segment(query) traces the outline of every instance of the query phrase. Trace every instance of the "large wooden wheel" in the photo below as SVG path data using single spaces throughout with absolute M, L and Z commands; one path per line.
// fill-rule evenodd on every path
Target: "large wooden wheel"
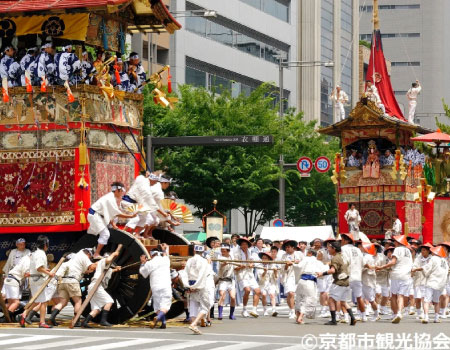
M 115 301 L 114 305 L 109 314 L 108 321 L 113 324 L 119 324 L 124 322 L 131 318 L 146 306 L 151 295 L 149 283 L 148 279 L 144 279 L 139 273 L 139 265 L 125 269 L 113 274 L 108 286 L 107 291 Z M 124 231 L 112 229 L 110 229 L 111 235 L 108 242 L 108 245 L 103 248 L 102 253 L 107 252 L 113 252 L 119 244 L 123 245 L 120 255 L 115 260 L 115 265 L 124 266 L 139 262 L 141 254 L 149 257 L 148 253 L 144 245 L 132 235 Z M 72 251 L 76 252 L 82 249 L 96 246 L 98 237 L 90 234 L 86 234 L 73 246 Z M 93 275 L 87 275 L 82 281 L 81 286 L 84 299 L 87 294 L 87 288 Z M 90 306 L 88 306 L 83 314 L 86 315 L 90 312 Z
M 115 301 L 110 313 L 109 312 L 108 321 L 113 324 L 120 324 L 130 319 L 142 310 L 149 311 L 148 302 L 151 295 L 149 280 L 142 277 L 139 273 L 140 264 L 138 264 L 113 274 L 108 286 L 107 291 Z M 140 261 L 140 256 L 145 255 L 149 258 L 147 250 L 143 244 L 131 234 L 121 230 L 109 229 L 111 234 L 107 245 L 102 249 L 102 253 L 115 251 L 119 243 L 123 246 L 119 256 L 115 260 L 114 264 L 123 267 Z M 184 245 L 190 243 L 181 236 L 165 230 L 158 230 L 155 238 L 159 239 L 162 243 L 166 243 L 170 245 Z M 77 252 L 84 248 L 94 248 L 97 244 L 98 237 L 90 234 L 85 234 L 73 246 L 71 250 Z M 82 296 L 83 300 L 87 295 L 87 289 L 93 275 L 86 275 L 81 282 Z M 183 309 L 179 303 L 172 303 L 173 307 L 168 314 L 168 318 L 176 317 L 182 313 Z M 90 311 L 90 305 L 84 310 L 83 315 L 86 316 Z M 98 317 L 93 321 L 99 321 Z

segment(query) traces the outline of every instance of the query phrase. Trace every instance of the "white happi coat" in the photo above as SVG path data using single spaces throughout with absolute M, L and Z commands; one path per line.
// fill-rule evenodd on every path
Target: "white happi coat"
M 186 264 L 185 270 L 187 274 L 189 287 L 194 291 L 190 293 L 190 304 L 189 304 L 191 315 L 196 316 L 199 312 L 206 314 L 208 313 L 211 307 L 208 285 L 208 276 L 211 271 L 210 265 L 207 260 L 198 254 L 189 259 Z
M 296 273 L 299 277 L 296 290 L 295 307 L 296 310 L 304 314 L 309 318 L 314 318 L 316 306 L 318 301 L 317 298 L 317 283 L 312 280 L 305 280 L 300 277 L 303 275 L 316 275 L 316 273 L 323 272 L 324 268 L 323 263 L 313 256 L 305 256 L 298 264 L 294 264 L 293 267 L 296 271 Z
M 41 249 L 37 249 L 31 254 L 30 265 L 30 287 L 31 293 L 34 297 L 44 283 L 47 275 L 36 270 L 40 267 L 48 269 L 47 261 L 47 257 L 45 252 Z M 51 295 L 49 295 L 44 290 L 38 297 L 34 302 L 46 302 L 51 299 Z
M 169 310 L 171 306 L 172 296 L 172 284 L 170 276 L 170 260 L 168 256 L 154 256 L 151 260 L 146 262 L 139 270 L 140 274 L 145 278 L 149 277 L 150 287 L 152 291 L 153 306 L 155 311 L 163 309 L 165 310 Z
M 88 220 L 90 224 L 89 228 L 87 232 L 88 233 L 96 235 L 106 229 L 109 224 L 117 215 L 122 214 L 121 210 L 120 210 L 113 192 L 110 192 L 97 200 L 91 207 L 95 211 L 94 215 L 88 213 Z
M 3 268 L 3 273 L 8 274 L 10 270 L 14 268 L 21 260 L 23 257 L 28 256 L 31 254 L 30 250 L 26 249 L 22 250 L 24 251 L 20 251 L 17 249 L 12 249 L 5 264 Z
M 105 305 L 110 303 L 114 303 L 114 301 L 109 294 L 104 290 L 107 288 L 113 272 L 112 269 L 108 269 L 102 281 L 92 298 L 90 302 L 91 308 L 93 310 L 101 310 Z M 89 284 L 88 289 L 89 293 L 92 290 L 96 282 L 100 277 L 105 268 L 106 264 L 106 258 L 103 258 L 98 262 L 96 270 L 90 284 Z

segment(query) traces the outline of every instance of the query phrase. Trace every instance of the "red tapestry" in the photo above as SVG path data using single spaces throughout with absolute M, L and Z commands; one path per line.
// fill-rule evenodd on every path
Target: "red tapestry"
M 405 222 L 407 222 L 409 226 L 409 232 L 412 233 L 422 233 L 422 213 L 421 208 L 422 204 L 420 203 L 411 202 L 407 202 L 405 206 Z
M 365 233 L 367 235 L 375 235 L 384 234 L 384 232 L 392 227 L 392 219 L 395 212 L 396 208 L 395 202 L 389 201 L 383 202 L 361 202 L 359 210 L 361 218 L 360 231 Z M 358 207 L 358 203 L 356 203 L 357 209 Z
M 0 189 L 2 196 L 0 203 L 0 226 L 11 226 L 66 225 L 75 223 L 74 206 L 75 156 L 75 150 L 71 149 L 64 150 L 33 151 L 13 152 L 0 152 L 0 174 L 2 181 L 0 181 Z
M 135 162 L 133 157 L 127 153 L 122 153 L 98 151 L 90 150 L 90 157 L 91 189 L 91 202 L 94 203 L 97 199 L 106 194 L 110 191 L 110 186 L 112 182 L 118 181 L 124 184 L 126 189 L 129 189 L 134 179 L 135 173 Z

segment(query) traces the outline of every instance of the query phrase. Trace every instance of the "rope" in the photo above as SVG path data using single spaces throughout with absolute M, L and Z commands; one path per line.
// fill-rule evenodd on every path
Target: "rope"
M 128 126 L 128 128 L 129 132 L 133 139 L 137 147 L 142 158 L 146 165 L 147 169 L 147 171 L 151 171 L 150 167 L 149 166 L 145 157 L 144 156 L 143 151 L 136 139 L 132 131 L 130 126 Z
M 408 59 L 408 63 L 411 62 L 411 59 L 409 55 L 407 50 L 406 45 L 402 36 L 400 35 L 400 38 L 406 55 Z M 408 65 L 412 72 L 415 79 L 416 80 L 418 80 L 417 77 L 416 73 L 413 67 L 414 66 Z M 399 29 L 398 22 L 397 20 L 397 31 L 399 35 L 400 33 L 401 34 Z
M 111 125 L 113 129 L 116 134 L 120 139 L 125 146 L 129 152 L 133 157 L 138 164 L 141 169 L 144 170 L 141 163 L 136 157 L 134 153 L 128 146 L 122 137 L 117 130 L 114 124 L 111 123 L 110 125 Z
M 347 50 L 347 53 L 344 62 L 341 66 L 340 77 L 342 76 L 342 73 L 347 61 L 350 54 L 350 52 L 353 46 L 354 38 L 352 34 L 352 39 L 350 44 Z M 361 11 L 358 19 L 358 23 L 357 24 L 359 29 L 360 22 L 363 12 L 364 11 Z M 364 0 L 364 2 L 362 6 L 365 6 L 367 0 Z M 342 82 L 337 82 L 340 83 Z

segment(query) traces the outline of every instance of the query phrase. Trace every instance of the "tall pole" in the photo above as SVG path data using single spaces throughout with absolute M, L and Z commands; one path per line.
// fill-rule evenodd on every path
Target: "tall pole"
M 279 185 L 279 218 L 284 221 L 285 219 L 285 190 L 284 167 L 283 144 L 283 137 L 282 135 L 281 144 L 281 149 L 279 161 L 280 170 Z M 284 86 L 283 79 L 283 69 L 282 58 L 280 54 L 279 65 L 279 94 L 280 98 L 279 105 L 279 116 L 281 124 L 281 130 L 283 130 L 283 84 Z

